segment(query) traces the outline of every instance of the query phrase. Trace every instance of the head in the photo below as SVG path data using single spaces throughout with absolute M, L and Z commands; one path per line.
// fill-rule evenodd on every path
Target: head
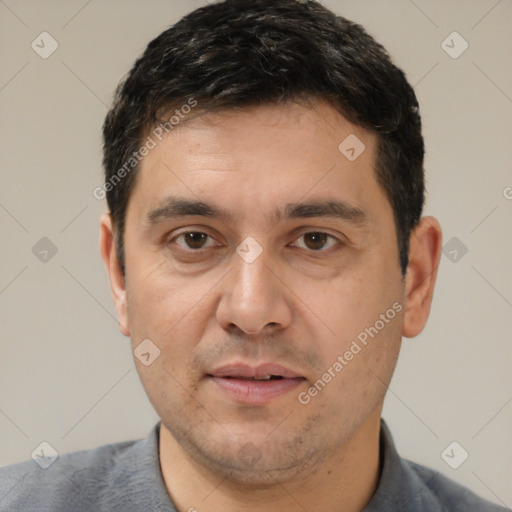
M 326 101 L 347 119 L 377 135 L 375 178 L 383 189 L 393 209 L 401 271 L 406 275 L 410 234 L 420 219 L 424 202 L 423 140 L 418 102 L 402 71 L 392 63 L 385 49 L 369 36 L 361 26 L 335 15 L 316 2 L 240 0 L 223 2 L 196 10 L 153 40 L 117 90 L 114 104 L 106 118 L 104 126 L 104 164 L 108 204 L 116 228 L 118 257 L 124 266 L 124 223 L 129 200 L 140 166 L 140 151 L 150 134 L 158 141 L 188 116 L 212 111 L 233 110 L 264 104 L 307 103 L 317 98 Z
M 395 365 L 402 335 L 413 336 L 421 331 L 428 315 L 440 250 L 440 231 L 435 219 L 421 219 L 424 198 L 423 143 L 418 105 L 413 89 L 385 51 L 360 26 L 335 15 L 316 2 L 229 0 L 197 9 L 153 40 L 119 87 L 104 125 L 104 162 L 109 213 L 102 218 L 102 248 L 123 333 L 131 336 L 134 349 L 148 338 L 159 355 L 149 366 L 136 362 L 142 382 L 165 427 L 185 450 L 201 463 L 236 478 L 261 482 L 271 470 L 289 476 L 324 460 L 352 436 L 369 418 L 378 419 L 384 395 Z M 279 364 L 296 374 L 293 390 L 259 403 L 236 399 L 219 384 L 221 366 L 235 362 L 256 366 L 262 362 Z M 251 442 L 260 454 L 249 472 L 238 454 Z M 277 431 L 267 435 L 287 413 L 291 416 Z

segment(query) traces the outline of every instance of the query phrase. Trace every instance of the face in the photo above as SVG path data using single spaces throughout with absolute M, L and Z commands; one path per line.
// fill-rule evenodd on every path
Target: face
M 391 379 L 402 335 L 404 288 L 398 262 L 398 249 L 392 209 L 375 177 L 376 139 L 372 133 L 353 125 L 324 102 L 310 108 L 295 105 L 262 107 L 199 116 L 177 127 L 144 158 L 128 205 L 125 234 L 126 293 L 115 303 L 134 349 L 147 338 L 161 353 L 149 366 L 135 359 L 142 383 L 163 425 L 193 459 L 219 473 L 253 483 L 269 471 L 294 475 L 336 453 L 369 418 L 378 418 L 387 384 Z M 365 150 L 354 160 L 362 145 L 343 153 L 338 147 L 349 136 L 358 138 Z

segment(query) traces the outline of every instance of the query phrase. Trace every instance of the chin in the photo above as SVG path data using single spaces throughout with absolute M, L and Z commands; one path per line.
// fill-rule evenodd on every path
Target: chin
M 251 467 L 236 460 L 229 460 L 229 467 L 224 464 L 225 461 L 218 461 L 215 465 L 215 473 L 226 480 L 224 483 L 229 482 L 246 487 L 251 487 L 254 489 L 271 487 L 275 487 L 277 482 L 284 483 L 295 480 L 301 476 L 305 477 L 314 472 L 314 466 L 311 461 L 298 463 L 299 462 L 292 463 L 287 467 L 282 464 L 267 461 L 267 463 L 260 463 L 255 467 Z
M 209 468 L 213 473 L 226 480 L 240 485 L 258 487 L 275 486 L 276 482 L 283 483 L 294 480 L 302 476 L 306 477 L 316 471 L 327 455 L 322 456 L 322 451 L 319 447 L 311 446 L 307 449 L 298 439 L 277 439 L 272 443 L 267 440 L 256 441 L 253 436 L 248 433 L 235 442 L 231 439 L 223 442 L 216 442 L 207 446 L 194 446 L 195 457 L 200 464 Z M 296 448 L 301 446 L 301 452 Z

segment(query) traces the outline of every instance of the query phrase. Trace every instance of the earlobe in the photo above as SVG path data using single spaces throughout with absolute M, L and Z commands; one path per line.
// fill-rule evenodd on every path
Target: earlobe
M 118 315 L 119 323 L 119 328 L 122 334 L 126 336 L 130 336 L 127 309 L 125 279 L 118 258 L 115 244 L 114 229 L 110 213 L 105 213 L 101 216 L 100 223 L 100 252 L 108 274 L 113 301 Z
M 410 237 L 409 261 L 405 281 L 405 310 L 402 335 L 406 337 L 413 337 L 418 335 L 423 329 L 429 316 L 442 248 L 442 232 L 439 222 L 433 217 L 422 217 Z

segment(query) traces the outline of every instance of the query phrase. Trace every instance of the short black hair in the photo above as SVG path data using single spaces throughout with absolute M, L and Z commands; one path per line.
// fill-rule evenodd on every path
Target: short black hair
M 124 252 L 123 235 L 128 201 L 136 179 L 141 146 L 150 130 L 160 124 L 168 132 L 174 125 L 163 117 L 173 110 L 182 117 L 194 107 L 194 112 L 208 112 L 266 104 L 326 100 L 349 121 L 376 134 L 378 139 L 375 174 L 393 209 L 399 252 L 399 264 L 404 277 L 408 264 L 409 242 L 412 231 L 419 221 L 424 203 L 424 145 L 417 99 L 402 70 L 393 64 L 389 55 L 361 26 L 335 14 L 317 2 L 304 0 L 226 0 L 196 9 L 151 41 L 117 89 L 112 107 L 107 115 L 103 126 L 105 186 L 107 201 L 115 229 L 117 253 L 124 273 Z

